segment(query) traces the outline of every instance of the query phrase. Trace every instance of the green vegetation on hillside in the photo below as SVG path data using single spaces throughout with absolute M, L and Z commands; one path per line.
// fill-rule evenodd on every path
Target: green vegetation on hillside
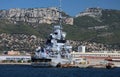
M 33 34 L 38 36 L 40 34 L 36 31 L 30 26 L 24 23 L 20 23 L 14 24 L 11 23 L 7 20 L 0 20 L 0 33 L 6 33 L 10 34 L 8 33 L 13 34 L 22 34 L 33 35 Z
M 86 39 L 90 41 L 93 41 L 101 43 L 110 44 L 117 44 L 119 43 L 120 45 L 120 40 L 119 42 L 120 36 L 120 11 L 116 10 L 103 10 L 102 12 L 102 16 L 99 18 L 95 18 L 87 16 L 78 17 L 74 19 L 74 22 L 75 26 L 78 26 L 76 27 L 80 29 L 78 30 L 82 30 L 78 32 L 80 33 L 83 33 L 84 36 L 81 35 L 83 34 L 78 35 L 82 37 L 79 37 L 79 38 L 88 36 Z M 105 28 L 98 28 L 98 29 L 95 27 L 99 27 L 101 26 L 105 26 Z M 88 28 L 92 27 L 92 29 L 90 29 Z M 94 29 L 95 28 L 97 29 Z M 77 37 L 77 34 L 76 35 Z
M 120 40 L 119 42 L 120 36 L 120 11 L 116 10 L 103 10 L 102 12 L 102 16 L 97 18 L 93 17 L 86 16 L 82 16 L 80 17 L 74 18 L 74 25 L 68 25 L 64 24 L 63 27 L 63 29 L 66 33 L 67 31 L 67 39 L 74 40 L 90 41 L 95 42 L 109 44 L 120 44 Z M 52 26 L 47 24 L 40 24 L 36 27 L 31 26 L 30 24 L 25 24 L 27 23 L 20 22 L 16 24 L 13 24 L 11 23 L 7 20 L 0 20 L 0 33 L 20 34 L 22 34 L 35 35 L 43 38 L 47 38 L 48 36 L 52 31 L 53 23 Z M 102 27 L 104 28 L 101 28 Z

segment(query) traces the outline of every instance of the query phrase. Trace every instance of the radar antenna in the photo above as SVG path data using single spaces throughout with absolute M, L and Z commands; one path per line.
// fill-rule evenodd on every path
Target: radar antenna
M 59 24 L 62 30 L 62 13 L 61 4 L 62 0 L 58 0 L 60 1 L 59 6 Z
M 61 38 L 59 39 L 63 40 L 62 31 L 63 27 L 62 29 L 62 11 L 61 6 L 62 0 L 59 0 L 59 10 L 58 8 L 59 12 L 59 22 L 60 30 L 60 34 Z

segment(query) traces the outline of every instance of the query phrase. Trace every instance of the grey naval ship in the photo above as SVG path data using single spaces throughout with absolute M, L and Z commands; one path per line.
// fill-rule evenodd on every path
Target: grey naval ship
M 66 33 L 62 31 L 62 29 L 60 25 L 56 25 L 58 26 L 54 26 L 54 30 L 53 33 L 51 33 L 48 39 L 47 38 L 46 44 L 44 48 L 42 47 L 38 47 L 35 52 L 35 54 L 32 58 L 32 65 L 35 66 L 52 66 L 54 67 L 58 65 L 59 64 L 63 64 L 70 63 L 71 61 L 71 56 L 70 52 L 72 51 L 72 46 L 70 46 L 68 41 L 66 39 L 65 41 Z
M 48 67 L 58 67 L 62 64 L 67 64 L 71 63 L 72 58 L 70 52 L 71 54 L 72 48 L 72 46 L 68 43 L 70 42 L 66 40 L 66 32 L 63 32 L 62 30 L 62 26 L 61 22 L 62 22 L 61 10 L 61 6 L 60 4 L 59 11 L 59 25 L 55 25 L 53 29 L 53 33 L 50 34 L 48 38 L 44 47 L 38 47 L 35 52 L 35 53 L 32 57 L 32 61 L 31 65 L 33 66 Z

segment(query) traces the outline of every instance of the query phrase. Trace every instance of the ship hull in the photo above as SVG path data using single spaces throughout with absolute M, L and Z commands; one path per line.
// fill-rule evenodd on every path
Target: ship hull
M 58 67 L 59 63 L 60 64 L 62 65 L 67 64 L 71 62 L 67 59 L 57 58 L 43 58 L 35 59 L 37 58 L 32 58 L 31 66 L 32 65 L 34 67 L 44 67 L 42 68 L 51 67 Z
M 32 65 L 34 67 L 52 67 L 52 61 L 51 63 L 52 60 L 47 58 L 43 58 L 35 59 L 37 58 L 32 58 L 31 66 Z

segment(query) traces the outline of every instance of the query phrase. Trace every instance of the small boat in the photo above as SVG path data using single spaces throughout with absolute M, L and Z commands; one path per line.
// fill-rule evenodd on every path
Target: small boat
M 109 57 L 111 58 L 105 58 L 106 61 L 116 62 L 120 62 L 120 58 L 113 58 Z

